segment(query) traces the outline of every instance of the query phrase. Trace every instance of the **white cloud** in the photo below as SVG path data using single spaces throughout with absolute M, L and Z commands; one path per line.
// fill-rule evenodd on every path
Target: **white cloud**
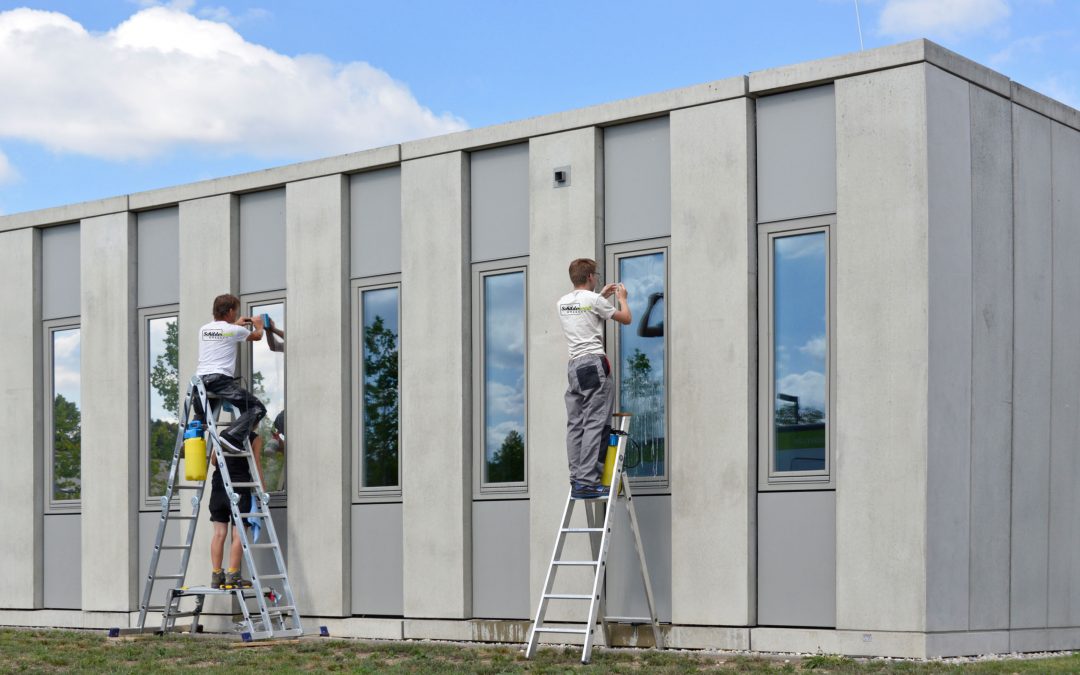
M 517 421 L 507 421 L 489 428 L 486 436 L 487 448 L 489 455 L 498 451 L 506 437 L 512 431 L 516 431 L 524 437 L 525 434 L 523 425 Z
M 803 345 L 797 348 L 800 352 L 816 359 L 825 359 L 827 347 L 825 336 L 820 335 L 812 338 Z
M 490 415 L 524 417 L 524 378 L 518 378 L 517 387 L 498 382 L 488 382 L 486 386 L 487 403 L 491 407 L 486 411 Z
M 1080 109 L 1080 87 L 1077 83 L 1076 78 L 1068 74 L 1051 74 L 1033 85 L 1033 89 L 1074 108 Z
M 0 184 L 3 184 L 13 182 L 19 178 L 19 174 L 6 155 L 0 149 Z
M 1010 9 L 1007 0 L 887 0 L 879 17 L 879 33 L 891 36 L 920 36 L 951 38 L 985 29 L 1009 17 Z
M 22 8 L 0 13 L 0 88 L 7 104 L 0 107 L 0 136 L 39 143 L 53 150 L 113 159 L 148 158 L 180 146 L 267 157 L 311 157 L 349 152 L 463 129 L 466 123 L 450 114 L 435 114 L 417 101 L 406 85 L 365 62 L 336 63 L 317 55 L 288 56 L 249 42 L 227 24 L 191 15 L 191 1 L 146 7 L 107 33 L 91 33 L 64 14 Z
M 799 406 L 804 409 L 812 407 L 821 410 L 825 410 L 825 398 L 826 380 L 823 373 L 816 371 L 807 371 L 802 373 L 794 373 L 781 378 L 777 384 L 776 392 L 799 397 Z
M 248 21 L 267 18 L 271 15 L 269 11 L 261 8 L 251 8 L 239 15 L 233 14 L 229 8 L 224 6 L 210 7 L 200 8 L 197 13 L 201 17 L 215 22 L 226 23 L 232 26 L 237 26 Z

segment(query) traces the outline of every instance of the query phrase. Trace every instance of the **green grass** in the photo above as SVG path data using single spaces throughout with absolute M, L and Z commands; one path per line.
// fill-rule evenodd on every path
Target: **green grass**
M 109 639 L 102 632 L 0 629 L 0 672 L 183 672 L 212 669 L 217 673 L 265 671 L 281 672 L 428 673 L 686 673 L 709 672 L 778 673 L 792 672 L 847 673 L 1080 673 L 1080 654 L 1053 658 L 954 664 L 935 662 L 857 660 L 833 655 L 817 655 L 802 659 L 699 652 L 662 652 L 632 649 L 596 650 L 588 667 L 579 665 L 580 649 L 544 647 L 533 661 L 525 661 L 518 646 L 468 646 L 422 642 L 374 642 L 326 639 L 312 639 L 263 647 L 238 648 L 227 640 L 176 636 Z

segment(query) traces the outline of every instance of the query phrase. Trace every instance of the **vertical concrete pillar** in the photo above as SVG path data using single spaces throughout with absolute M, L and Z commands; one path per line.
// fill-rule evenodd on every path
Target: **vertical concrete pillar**
M 926 65 L 919 64 L 836 81 L 837 217 L 835 240 L 836 402 L 833 426 L 837 484 L 837 629 L 917 631 L 925 630 L 926 608 L 929 260 L 928 253 L 928 190 Z
M 87 611 L 127 611 L 134 608 L 138 578 L 137 520 L 139 489 L 138 432 L 138 335 L 136 319 L 136 260 L 135 215 L 125 212 L 82 220 L 81 229 L 82 425 L 81 429 L 82 451 L 82 608 Z
M 402 212 L 402 294 L 401 305 L 400 408 L 404 567 L 404 615 L 417 618 L 468 618 L 471 614 L 472 583 L 471 564 L 471 404 L 468 179 L 467 156 L 459 152 L 412 160 L 402 165 L 401 186 Z
M 708 625 L 751 625 L 755 616 L 756 401 L 756 353 L 753 113 L 749 99 L 739 99 L 671 112 L 672 239 L 670 276 L 671 294 L 669 341 L 671 446 L 679 450 L 671 465 L 672 513 L 672 617 L 675 624 Z
M 3 319 L 0 323 L 0 438 L 4 439 L 0 446 L 0 494 L 4 495 L 4 516 L 0 520 L 0 570 L 0 593 L 5 607 L 25 609 L 41 608 L 43 595 L 43 527 L 42 508 L 43 492 L 42 405 L 41 376 L 42 368 L 40 234 L 35 228 L 0 233 L 0 305 L 3 309 Z
M 343 175 L 335 175 L 287 184 L 286 192 L 286 281 L 289 324 L 286 340 L 287 356 L 288 443 L 299 451 L 288 464 L 289 520 L 290 543 L 288 564 L 290 579 L 302 613 L 321 616 L 347 616 L 351 605 L 351 507 L 351 458 L 349 430 L 349 259 L 347 180 Z
M 574 258 L 591 257 L 603 264 L 602 246 L 603 218 L 602 137 L 598 129 L 588 128 L 530 139 L 530 211 L 528 309 L 528 403 L 529 417 L 528 460 L 530 539 L 530 615 L 535 612 L 570 484 L 566 452 L 566 414 L 563 396 L 566 389 L 567 348 L 556 310 L 557 300 L 571 289 L 567 267 Z M 564 187 L 553 187 L 553 169 L 571 166 L 571 185 Z M 550 618 L 559 620 L 561 608 L 554 604 Z M 567 614 L 566 619 L 585 616 L 579 608 L 573 615 Z
M 198 363 L 198 328 L 212 319 L 212 302 L 217 295 L 228 292 L 237 292 L 239 284 L 238 253 L 238 201 L 233 195 L 222 195 L 179 203 L 180 308 L 178 321 L 180 361 L 179 375 L 181 395 L 185 392 Z M 190 558 L 187 580 L 189 585 L 208 585 L 210 581 L 209 544 L 211 533 L 207 509 L 203 507 Z M 207 610 L 213 612 L 227 612 L 231 610 L 229 602 L 219 598 L 208 598 Z M 185 499 L 180 501 L 182 513 L 190 513 L 190 504 Z M 209 499 L 208 490 L 204 498 Z

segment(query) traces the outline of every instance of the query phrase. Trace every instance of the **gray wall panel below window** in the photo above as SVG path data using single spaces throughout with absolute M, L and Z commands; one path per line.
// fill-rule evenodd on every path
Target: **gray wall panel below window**
M 672 621 L 671 596 L 671 497 L 667 495 L 634 497 L 634 503 L 659 618 L 663 623 Z M 627 513 L 624 508 L 616 508 L 612 539 L 610 547 L 606 586 L 608 616 L 648 617 L 648 607 L 640 573 L 640 568 Z
M 768 222 L 836 212 L 836 139 L 834 86 L 827 85 L 759 98 L 757 102 L 757 222 Z
M 285 222 L 286 195 L 285 188 L 240 195 L 240 208 L 240 290 L 242 294 L 284 289 L 286 285 Z
M 353 504 L 352 512 L 352 614 L 359 615 L 402 616 L 404 611 L 402 503 L 397 503 L 383 504 Z
M 836 625 L 836 493 L 832 491 L 766 492 L 758 494 L 758 625 L 768 625 L 832 627 Z
M 606 242 L 613 243 L 669 236 L 671 229 L 671 171 L 669 117 L 664 117 L 604 128 L 604 186 Z M 572 175 L 572 181 L 591 180 L 591 176 Z
M 81 514 L 44 515 L 43 535 L 44 583 L 43 587 L 44 599 L 44 607 L 48 609 L 81 609 Z
M 473 262 L 528 255 L 529 231 L 529 194 L 528 143 L 523 143 L 471 153 L 470 205 L 472 234 L 471 241 Z
M 138 304 L 140 308 L 179 303 L 179 207 L 174 207 L 137 213 L 138 271 Z
M 356 278 L 401 272 L 401 172 L 399 167 L 385 169 L 357 174 L 350 176 L 351 277 Z
M 44 229 L 41 234 L 42 276 L 42 318 L 46 320 L 80 315 L 80 227 L 78 223 Z
M 477 618 L 502 619 L 526 619 L 530 617 L 529 562 L 529 500 L 506 501 L 474 501 L 473 506 L 473 616 Z
M 141 601 L 157 530 L 160 520 L 160 511 L 139 512 L 138 521 L 138 544 L 139 570 L 137 596 Z M 158 574 L 172 574 L 179 570 L 182 551 L 163 550 L 158 565 Z M 182 544 L 180 521 L 172 521 L 168 527 L 164 543 L 168 545 Z M 166 595 L 171 584 L 159 582 L 155 586 L 155 590 L 151 598 L 151 605 L 162 605 L 166 599 Z M 191 560 L 188 570 L 201 571 L 209 564 L 209 561 Z M 209 539 L 211 528 L 203 525 L 207 530 L 198 529 L 195 536 L 203 536 Z M 174 511 L 172 515 L 180 515 L 179 511 Z M 188 504 L 183 505 L 190 511 Z M 208 516 L 203 515 L 204 521 Z

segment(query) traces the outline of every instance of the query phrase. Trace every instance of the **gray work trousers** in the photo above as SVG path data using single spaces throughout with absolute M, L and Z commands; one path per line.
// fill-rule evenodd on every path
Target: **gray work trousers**
M 594 485 L 600 484 L 603 468 L 602 450 L 606 448 L 608 440 L 606 431 L 609 427 L 614 409 L 614 388 L 610 373 L 610 367 L 604 355 L 588 354 L 569 360 L 567 372 L 568 386 L 565 396 L 567 415 L 567 452 L 571 483 Z

